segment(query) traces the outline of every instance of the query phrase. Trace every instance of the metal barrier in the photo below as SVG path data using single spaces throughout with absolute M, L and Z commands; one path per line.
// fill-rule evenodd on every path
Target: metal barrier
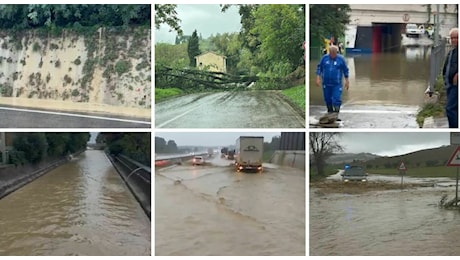
M 436 83 L 436 80 L 439 74 L 442 73 L 442 68 L 444 63 L 446 52 L 446 41 L 442 40 L 437 46 L 433 46 L 431 51 L 430 60 L 430 65 L 429 84 L 427 89 L 425 93 L 430 95 L 428 96 L 431 96 L 434 92 L 434 87 Z
M 151 168 L 129 158 L 123 155 L 115 156 L 107 154 L 112 163 L 119 173 L 125 183 L 141 206 L 148 217 L 151 218 Z

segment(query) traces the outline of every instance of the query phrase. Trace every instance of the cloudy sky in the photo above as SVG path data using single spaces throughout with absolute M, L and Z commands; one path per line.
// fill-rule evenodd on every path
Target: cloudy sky
M 222 34 L 226 32 L 239 32 L 241 27 L 240 20 L 240 16 L 236 7 L 232 6 L 223 13 L 221 12 L 221 8 L 219 4 L 212 5 L 198 4 L 191 5 L 177 5 L 176 11 L 179 19 L 181 20 L 180 24 L 184 35 L 191 35 L 195 29 L 196 29 L 199 36 L 201 32 L 202 38 L 208 38 L 211 34 L 215 35 L 218 33 Z M 155 30 L 155 42 L 158 42 L 174 44 L 175 38 L 177 33 L 175 31 L 169 32 L 170 27 L 162 23 L 159 30 Z
M 165 133 L 157 132 L 155 134 L 156 137 L 161 137 L 167 141 L 173 139 L 178 146 L 226 146 L 235 144 L 236 140 L 239 136 L 264 136 L 264 142 L 271 142 L 273 136 L 281 136 L 280 132 L 202 132 L 198 133 L 194 132 L 193 133 L 175 132 L 169 132 Z
M 441 133 L 426 132 L 407 133 L 391 132 L 383 133 L 379 132 L 355 133 L 348 132 L 343 134 L 341 138 L 337 141 L 344 147 L 345 152 L 354 153 L 366 152 L 384 156 L 391 156 L 404 154 L 419 150 L 438 147 L 450 144 L 450 133 L 445 132 Z

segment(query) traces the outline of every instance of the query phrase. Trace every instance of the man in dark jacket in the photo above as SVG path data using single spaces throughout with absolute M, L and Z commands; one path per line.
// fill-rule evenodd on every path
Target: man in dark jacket
M 444 64 L 443 69 L 443 76 L 444 82 L 446 89 L 447 102 L 446 103 L 446 115 L 448 119 L 449 128 L 458 128 L 458 28 L 452 28 L 449 33 L 453 49 L 447 54 L 447 58 Z
M 323 95 L 327 108 L 328 113 L 339 113 L 341 104 L 342 86 L 342 77 L 345 77 L 345 87 L 348 91 L 349 85 L 349 71 L 347 65 L 343 56 L 338 54 L 338 47 L 331 45 L 330 48 L 329 54 L 324 55 L 321 60 L 317 67 L 316 76 L 317 74 L 316 83 L 317 86 L 322 86 L 323 90 Z

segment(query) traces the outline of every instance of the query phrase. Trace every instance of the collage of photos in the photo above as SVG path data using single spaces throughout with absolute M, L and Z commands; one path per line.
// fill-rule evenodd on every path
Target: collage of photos
M 0 4 L 0 256 L 119 256 L 123 257 L 212 256 L 275 256 L 278 260 L 290 256 L 312 257 L 325 256 L 460 256 L 456 240 L 460 235 L 460 199 L 458 195 L 460 168 L 460 133 L 458 125 L 458 4 L 338 4 L 278 3 L 218 4 L 184 3 L 162 4 L 142 0 L 138 3 L 44 4 Z

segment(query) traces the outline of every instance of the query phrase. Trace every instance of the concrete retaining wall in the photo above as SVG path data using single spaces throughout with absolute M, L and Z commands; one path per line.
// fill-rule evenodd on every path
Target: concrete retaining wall
M 292 150 L 292 151 L 288 150 L 284 151 L 279 150 L 274 152 L 274 154 L 270 160 L 270 163 L 272 163 L 280 165 L 292 167 L 304 170 L 306 169 L 305 164 L 306 163 L 305 158 L 305 151 Z
M 18 166 L 10 165 L 5 165 L 0 168 L 0 199 L 15 191 L 59 166 L 68 162 L 65 156 L 59 158 L 45 159 L 45 160 L 36 165 L 30 165 L 32 164 Z M 78 155 L 82 152 L 75 153 L 74 156 Z

